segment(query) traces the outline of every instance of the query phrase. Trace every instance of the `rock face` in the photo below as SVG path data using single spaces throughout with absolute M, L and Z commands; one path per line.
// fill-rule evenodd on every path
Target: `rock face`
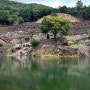
M 55 45 L 42 45 L 40 49 L 39 47 L 37 50 L 37 54 L 42 54 L 40 55 L 47 53 L 53 52 L 54 46 Z
M 86 40 L 85 43 L 86 46 L 90 46 L 90 40 Z
M 78 55 L 82 57 L 90 57 L 90 46 L 84 46 L 84 45 L 80 47 L 79 50 Z
M 71 46 L 58 46 L 56 49 L 56 53 L 58 53 L 68 55 L 74 55 L 78 53 L 78 49 Z
M 75 55 L 76 54 L 77 56 L 78 52 L 78 49 L 73 47 L 74 46 L 65 46 L 64 49 L 64 53 L 68 54 L 69 55 Z
M 14 55 L 29 55 L 32 50 L 32 45 L 28 43 L 25 43 L 21 44 L 16 44 L 13 48 L 14 51 L 13 52 Z
M 87 38 L 82 46 L 80 46 L 79 50 L 79 54 L 78 52 L 79 56 L 87 57 L 90 57 L 90 40 L 88 39 Z

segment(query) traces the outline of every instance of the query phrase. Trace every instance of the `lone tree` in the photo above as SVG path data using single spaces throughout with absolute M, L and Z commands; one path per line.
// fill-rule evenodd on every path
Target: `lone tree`
M 49 32 L 53 33 L 55 40 L 56 38 L 58 33 L 60 33 L 60 35 L 62 35 L 67 34 L 67 33 L 71 27 L 71 24 L 69 20 L 62 18 L 61 18 L 57 16 L 48 16 L 50 17 L 45 17 L 41 24 L 41 28 L 40 26 L 41 30 L 41 32 L 45 34 L 49 34 L 47 33 Z
M 76 4 L 77 10 L 80 11 L 83 6 L 83 2 L 80 0 L 78 0 Z

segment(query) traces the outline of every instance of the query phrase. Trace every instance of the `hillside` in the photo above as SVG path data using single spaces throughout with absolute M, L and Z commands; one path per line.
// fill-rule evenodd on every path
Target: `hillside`
M 16 24 L 24 22 L 28 22 L 35 21 L 39 18 L 43 17 L 43 16 L 51 14 L 51 12 L 56 11 L 56 9 L 43 5 L 34 3 L 30 4 L 26 4 L 20 3 L 14 1 L 8 0 L 0 0 L 0 24 Z
M 74 16 L 68 14 L 62 13 L 57 13 L 57 14 L 59 17 L 68 19 L 70 22 L 79 22 L 82 21 L 78 18 Z M 37 19 L 36 23 L 41 23 L 44 18 L 42 18 L 38 20 Z M 47 18 L 49 16 L 48 14 Z

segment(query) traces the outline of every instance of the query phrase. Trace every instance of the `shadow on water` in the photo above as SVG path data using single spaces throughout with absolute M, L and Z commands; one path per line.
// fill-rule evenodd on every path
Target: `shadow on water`
M 43 58 L 37 57 L 36 58 L 30 57 L 16 57 L 18 58 L 12 57 L 6 57 L 2 56 L 4 57 L 0 57 L 0 90 L 89 90 L 90 88 L 90 59 L 88 58 L 67 57 L 55 58 L 48 58 L 46 57 L 42 59 Z

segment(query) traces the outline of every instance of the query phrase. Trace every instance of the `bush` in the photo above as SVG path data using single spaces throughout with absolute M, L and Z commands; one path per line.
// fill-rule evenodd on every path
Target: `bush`
M 22 17 L 18 17 L 15 23 L 15 24 L 19 24 L 24 23 L 24 19 Z
M 2 41 L 1 43 L 0 41 L 0 47 L 4 46 L 3 45 Z
M 32 42 L 31 43 L 33 47 L 35 47 L 39 45 L 40 43 L 40 41 L 35 39 L 34 39 L 30 41 Z

